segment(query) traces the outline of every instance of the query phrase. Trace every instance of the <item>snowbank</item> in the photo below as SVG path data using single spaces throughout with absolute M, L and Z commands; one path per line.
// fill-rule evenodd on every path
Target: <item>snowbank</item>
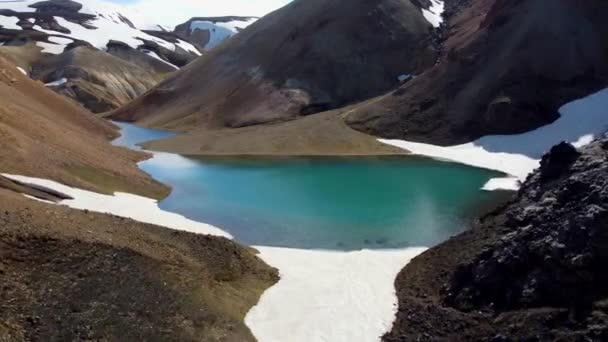
M 428 9 L 422 9 L 423 15 L 428 22 L 435 27 L 439 27 L 443 23 L 443 19 L 442 15 L 444 11 L 444 0 L 431 0 L 431 7 Z
M 16 24 L 19 22 L 19 19 L 16 17 L 0 15 L 0 27 L 1 25 L 3 29 L 6 29 L 21 30 L 22 28 Z
M 571 142 L 575 147 L 581 147 L 589 143 L 608 130 L 608 88 L 588 96 L 569 103 L 560 108 L 560 118 L 553 123 L 523 134 L 487 136 L 470 143 L 455 146 L 445 147 L 399 140 L 389 140 L 379 139 L 380 142 L 405 149 L 414 154 L 427 156 L 443 160 L 452 161 L 477 167 L 500 171 L 508 174 L 523 182 L 530 173 L 539 166 L 540 159 L 551 147 L 563 141 Z M 515 180 L 511 179 L 492 180 L 483 188 L 492 190 L 501 189 L 513 189 Z
M 67 77 L 66 79 L 65 77 L 58 80 L 48 83 L 45 84 L 45 86 L 50 87 L 63 85 L 64 84 L 68 82 Z
M 399 250 L 360 251 L 352 252 L 302 250 L 269 247 L 255 247 L 261 252 L 260 257 L 270 265 L 280 270 L 281 278 L 279 282 L 264 293 L 259 303 L 247 314 L 246 323 L 261 342 L 339 341 L 379 341 L 381 335 L 390 330 L 397 308 L 397 299 L 394 287 L 394 281 L 397 274 L 412 258 L 424 251 L 423 247 Z M 99 194 L 70 187 L 45 179 L 3 174 L 7 178 L 54 190 L 71 196 L 74 200 L 64 200 L 59 204 L 78 209 L 111 214 L 178 230 L 232 238 L 229 234 L 215 227 L 190 220 L 182 216 L 161 210 L 155 200 L 124 193 L 116 193 L 112 196 Z M 158 154 L 164 158 L 170 158 L 171 154 Z
M 65 200 L 60 202 L 60 204 L 77 209 L 110 214 L 131 219 L 142 222 L 163 226 L 168 228 L 200 234 L 205 234 L 232 238 L 230 234 L 210 225 L 190 220 L 180 215 L 165 211 L 160 209 L 156 200 L 131 194 L 117 192 L 113 195 L 105 195 L 66 186 L 53 181 L 42 179 L 15 175 L 3 174 L 6 177 L 24 183 L 31 184 L 54 190 L 67 195 L 73 198 L 73 200 Z
M 279 283 L 265 292 L 257 305 L 247 315 L 245 321 L 260 342 L 307 342 L 326 341 L 335 342 L 366 341 L 380 341 L 380 336 L 391 329 L 397 309 L 397 299 L 394 287 L 394 281 L 399 271 L 413 258 L 425 250 L 421 248 L 395 250 L 343 252 L 300 250 L 264 247 L 256 247 L 260 252 L 261 258 L 270 265 L 279 269 L 281 278 Z
M 180 68 L 174 65 L 162 59 L 156 52 L 149 50 L 143 50 L 144 53 L 168 65 L 177 70 Z

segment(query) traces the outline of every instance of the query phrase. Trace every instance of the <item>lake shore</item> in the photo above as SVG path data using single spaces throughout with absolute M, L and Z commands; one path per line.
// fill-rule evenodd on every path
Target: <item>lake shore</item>
M 342 119 L 341 110 L 310 115 L 296 120 L 268 125 L 261 125 L 237 128 L 208 129 L 191 132 L 183 132 L 173 137 L 147 142 L 141 145 L 146 149 L 150 150 L 196 156 L 241 156 L 245 155 L 264 156 L 346 156 L 401 155 L 408 154 L 403 149 L 378 142 L 376 138 L 354 130 L 347 126 Z M 171 129 L 171 127 L 151 127 L 157 129 Z
M 468 165 L 503 172 L 511 176 L 492 180 L 485 185 L 487 190 L 496 190 L 501 189 L 516 190 L 536 168 L 540 167 L 540 158 L 553 146 L 563 141 L 569 142 L 578 148 L 586 145 L 605 132 L 608 126 L 608 117 L 604 111 L 608 106 L 608 88 L 566 104 L 559 109 L 560 117 L 555 122 L 526 133 L 510 135 L 487 136 L 466 144 L 454 146 L 441 146 L 400 140 L 378 139 L 382 143 L 401 148 L 414 154 Z
M 246 321 L 255 336 L 262 341 L 281 341 L 288 335 L 290 341 L 310 341 L 311 337 L 331 337 L 332 342 L 351 341 L 353 337 L 363 337 L 367 340 L 379 340 L 381 335 L 390 329 L 396 310 L 397 299 L 393 282 L 400 269 L 426 248 L 409 248 L 394 250 L 344 252 L 286 249 L 256 246 L 260 258 L 271 266 L 278 267 L 281 277 L 278 283 L 265 292 L 262 299 L 246 316 Z M 75 209 L 104 213 L 160 225 L 168 228 L 201 234 L 209 234 L 224 237 L 231 237 L 227 233 L 209 225 L 189 220 L 181 216 L 161 210 L 153 199 L 127 194 L 104 195 L 70 187 L 49 180 L 5 174 L 4 176 L 22 183 L 47 188 L 72 197 L 58 203 Z M 363 268 L 370 272 L 360 272 Z

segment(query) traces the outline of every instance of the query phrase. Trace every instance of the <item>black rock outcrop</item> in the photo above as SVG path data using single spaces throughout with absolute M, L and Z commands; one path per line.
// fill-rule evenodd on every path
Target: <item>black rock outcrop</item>
M 516 196 L 507 204 L 481 219 L 472 229 L 423 254 L 407 266 L 398 277 L 396 284 L 400 301 L 399 313 L 393 331 L 385 336 L 385 340 L 394 341 L 478 340 L 483 341 L 608 341 L 608 216 L 608 137 L 604 137 L 578 151 L 566 142 L 556 145 L 542 160 L 541 167 L 529 177 Z

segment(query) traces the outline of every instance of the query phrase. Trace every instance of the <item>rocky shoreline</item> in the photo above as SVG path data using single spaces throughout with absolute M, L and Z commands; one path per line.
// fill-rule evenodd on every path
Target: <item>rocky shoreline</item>
M 403 269 L 396 282 L 397 291 L 400 302 L 396 321 L 392 331 L 383 337 L 385 341 L 484 340 L 488 341 L 539 340 L 605 340 L 608 336 L 607 285 L 608 275 L 604 269 L 608 247 L 606 241 L 608 190 L 608 138 L 605 137 L 578 151 L 565 142 L 555 147 L 542 160 L 540 169 L 528 178 L 519 192 L 510 202 L 479 220 L 472 229 L 419 256 Z

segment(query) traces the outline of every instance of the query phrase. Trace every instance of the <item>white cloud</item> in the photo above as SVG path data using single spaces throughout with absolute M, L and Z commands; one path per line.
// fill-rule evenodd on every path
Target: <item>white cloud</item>
M 169 26 L 174 26 L 190 19 L 191 17 L 236 15 L 241 16 L 262 16 L 279 8 L 290 2 L 290 0 L 182 0 L 137 0 L 133 3 L 125 5 L 140 13 L 145 19 L 147 27 L 153 24 L 159 24 Z

